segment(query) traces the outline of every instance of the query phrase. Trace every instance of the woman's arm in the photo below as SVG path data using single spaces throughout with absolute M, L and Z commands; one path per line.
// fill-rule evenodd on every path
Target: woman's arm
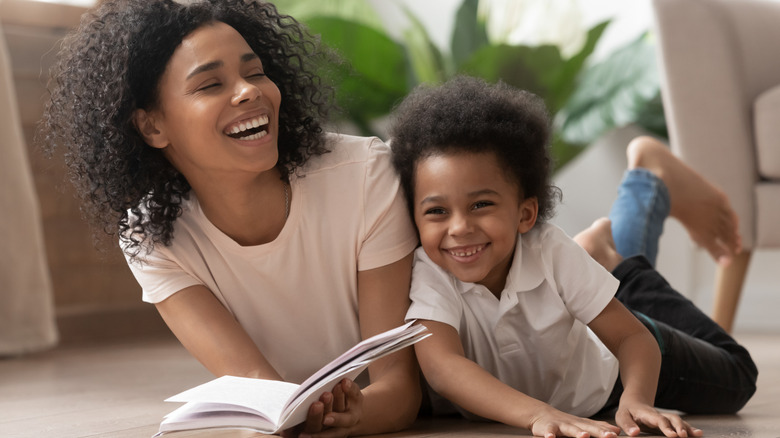
M 155 305 L 163 319 L 185 348 L 211 372 L 217 376 L 227 375 L 278 380 L 282 380 L 280 375 L 271 366 L 246 332 L 209 289 L 201 285 L 196 285 L 184 289 Z
M 470 412 L 480 416 L 514 426 L 531 430 L 535 436 L 580 436 L 585 432 L 594 437 L 615 437 L 619 429 L 606 423 L 573 416 L 560 411 L 547 404 L 526 395 L 512 388 L 500 381 L 477 364 L 465 357 L 461 341 L 456 330 L 449 325 L 440 322 L 424 320 L 420 322 L 427 327 L 433 335 L 416 344 L 415 348 L 420 365 L 429 384 L 444 397 Z
M 600 314 L 588 325 L 591 329 L 617 358 L 619 362 L 621 380 L 624 387 L 616 417 L 616 423 L 630 436 L 636 436 L 641 432 L 637 423 L 660 430 L 666 437 L 689 436 L 700 436 L 702 432 L 692 427 L 675 414 L 661 413 L 653 409 L 661 363 L 661 354 L 657 343 L 649 331 L 614 297 Z
M 410 426 L 416 418 L 421 401 L 421 392 L 419 380 L 419 370 L 411 347 L 374 361 L 369 367 L 370 385 L 363 390 L 362 412 L 357 424 L 350 430 L 350 435 L 389 432 L 403 429 Z M 384 267 L 358 272 L 358 292 L 359 314 L 361 334 L 364 339 L 403 324 L 409 304 L 409 293 L 413 255 L 411 253 L 402 259 Z

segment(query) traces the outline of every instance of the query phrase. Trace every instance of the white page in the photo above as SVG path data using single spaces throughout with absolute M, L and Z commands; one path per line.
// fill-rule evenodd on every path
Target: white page
M 228 376 L 223 376 L 216 379 L 166 399 L 167 402 L 201 402 L 230 404 L 244 406 L 263 413 L 273 422 L 277 422 L 287 401 L 299 386 L 289 382 Z

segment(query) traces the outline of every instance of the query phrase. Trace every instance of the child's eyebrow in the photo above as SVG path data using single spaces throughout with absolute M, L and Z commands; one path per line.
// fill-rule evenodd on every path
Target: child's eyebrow
M 445 199 L 445 197 L 443 196 L 437 195 L 434 195 L 423 198 L 420 202 L 420 204 L 433 203 L 441 202 L 441 201 Z
M 467 198 L 474 198 L 487 195 L 498 195 L 499 193 L 492 189 L 482 189 L 480 190 L 474 191 L 467 193 Z M 446 199 L 446 197 L 442 195 L 432 195 L 422 199 L 419 204 L 433 203 L 437 203 L 442 201 Z
M 496 191 L 491 189 L 482 189 L 476 191 L 470 192 L 468 193 L 468 197 L 472 198 L 481 196 L 486 195 L 496 195 L 500 194 Z
M 209 71 L 215 70 L 224 66 L 224 62 L 220 60 L 210 62 L 200 65 L 195 68 L 188 74 L 186 78 L 187 80 L 199 74 Z M 255 53 L 251 52 L 241 55 L 240 59 L 241 63 L 245 63 L 259 58 Z

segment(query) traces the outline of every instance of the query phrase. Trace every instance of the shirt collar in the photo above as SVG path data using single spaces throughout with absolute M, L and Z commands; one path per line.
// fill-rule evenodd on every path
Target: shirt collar
M 534 289 L 540 285 L 545 278 L 544 271 L 541 261 L 540 246 L 534 244 L 538 239 L 523 239 L 523 234 L 518 234 L 516 246 L 506 283 L 503 292 L 511 292 L 515 293 L 526 292 Z M 484 289 L 486 291 L 484 287 L 475 283 L 462 282 L 450 274 L 450 276 L 455 283 L 456 289 L 462 294 L 470 292 L 480 292 Z M 528 233 L 533 233 L 533 230 Z

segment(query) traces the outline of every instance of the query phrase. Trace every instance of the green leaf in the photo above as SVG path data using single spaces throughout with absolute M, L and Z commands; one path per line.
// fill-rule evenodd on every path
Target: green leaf
M 564 141 L 558 132 L 553 132 L 551 143 L 551 154 L 554 158 L 554 170 L 556 171 L 562 168 L 583 151 L 585 145 L 579 144 L 571 144 Z
M 551 107 L 556 108 L 561 108 L 570 97 L 576 88 L 578 83 L 578 79 L 583 67 L 595 48 L 602 35 L 610 21 L 604 21 L 591 28 L 588 32 L 585 43 L 580 51 L 569 59 L 564 62 L 562 68 L 555 72 L 551 72 L 554 76 L 554 88 L 557 90 L 556 95 L 556 100 Z
M 313 17 L 306 21 L 313 33 L 321 35 L 323 44 L 336 50 L 347 61 L 344 65 L 328 66 L 328 73 L 336 76 L 333 82 L 337 84 L 336 97 L 338 105 L 359 125 L 365 125 L 374 118 L 387 113 L 398 99 L 402 98 L 408 91 L 407 74 L 408 64 L 404 48 L 384 33 L 370 27 L 351 21 L 334 17 Z
M 571 143 L 590 143 L 608 130 L 635 122 L 644 109 L 648 101 L 652 100 L 659 93 L 660 87 L 654 49 L 644 36 L 618 50 L 601 62 L 594 65 L 585 72 L 581 82 L 571 98 L 557 116 L 563 139 Z
M 648 101 L 643 107 L 637 117 L 636 123 L 645 130 L 661 138 L 668 139 L 668 128 L 666 122 L 665 115 L 660 90 L 655 97 Z
M 477 12 L 479 0 L 464 0 L 457 11 L 451 39 L 451 50 L 453 63 L 456 68 L 469 59 L 474 52 L 489 44 L 485 23 L 479 20 Z
M 384 28 L 382 21 L 371 4 L 365 0 L 274 0 L 273 2 L 279 11 L 293 17 L 300 22 L 307 23 L 310 18 L 315 17 L 328 16 L 341 18 L 379 30 L 383 30 Z
M 442 83 L 447 77 L 444 59 L 441 53 L 431 39 L 423 25 L 408 8 L 403 8 L 410 22 L 411 26 L 402 33 L 405 42 L 414 79 L 413 83 Z
M 535 93 L 544 99 L 550 111 L 555 112 L 555 104 L 559 91 L 556 87 L 554 75 L 550 73 L 562 69 L 564 62 L 557 46 L 547 45 L 533 47 L 527 46 L 514 46 L 502 44 L 487 46 L 475 52 L 459 69 L 459 73 L 480 77 L 489 82 L 495 82 L 501 80 L 509 85 Z

